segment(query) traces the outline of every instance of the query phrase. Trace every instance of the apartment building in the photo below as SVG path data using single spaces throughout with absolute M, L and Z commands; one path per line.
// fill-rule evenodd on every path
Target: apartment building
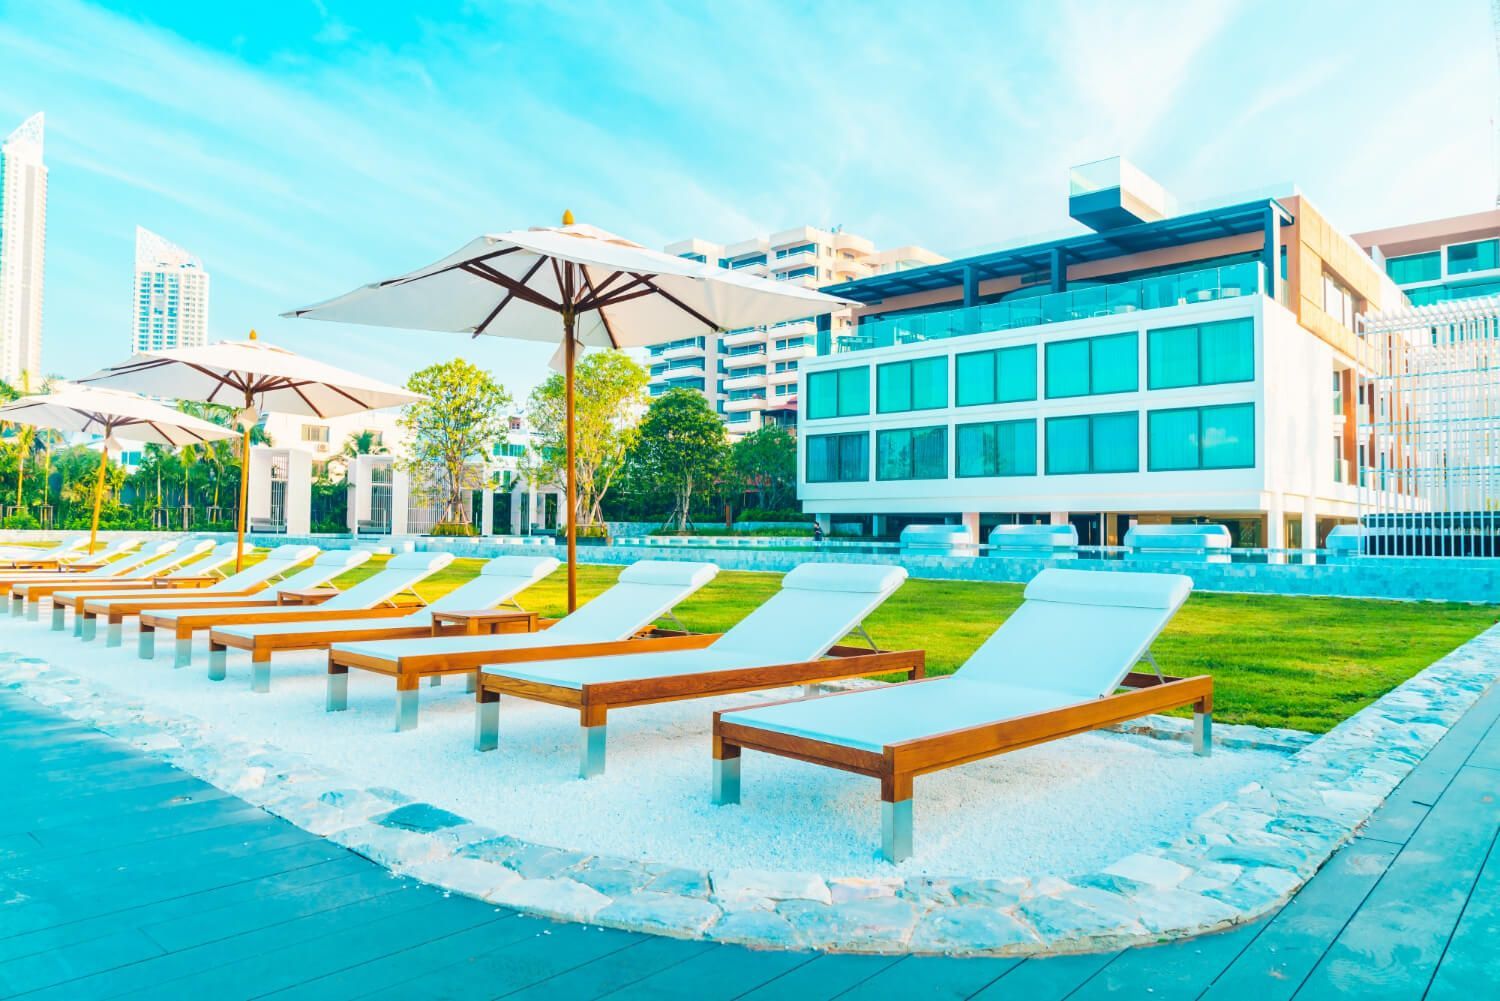
M 1228 523 L 1240 546 L 1294 547 L 1319 543 L 1333 526 L 1357 517 L 1355 373 L 1374 356 L 1355 333 L 1355 315 L 1403 300 L 1400 290 L 1354 241 L 1328 224 L 1306 197 L 1292 193 L 1181 214 L 1161 187 L 1119 157 L 1073 169 L 1069 213 L 1089 229 L 1079 235 L 826 287 L 824 291 L 861 302 L 843 331 L 825 323 L 799 373 L 799 494 L 805 509 L 826 523 L 853 522 L 878 535 L 892 535 L 909 521 L 963 523 L 979 541 L 998 523 L 1072 523 L 1085 545 L 1119 544 L 1131 524 L 1204 521 Z
M 133 289 L 133 316 L 132 351 L 139 352 L 203 346 L 207 341 L 210 277 L 199 258 L 155 233 L 138 226 L 136 232 L 135 274 Z
M 1352 238 L 1384 268 L 1388 276 L 1402 289 L 1413 306 L 1500 294 L 1500 208 L 1483 212 L 1357 234 Z
M 800 361 L 814 354 L 815 327 L 811 317 L 663 343 L 649 347 L 652 396 L 680 386 L 702 392 L 724 419 L 733 438 L 772 422 L 795 426 Z M 830 231 L 805 226 L 726 245 L 695 238 L 668 245 L 664 251 L 684 258 L 769 278 L 813 287 L 851 281 L 941 262 L 941 256 L 914 245 L 878 251 L 871 240 L 838 230 Z M 841 330 L 848 317 L 835 317 L 832 324 Z
M 19 390 L 40 388 L 42 379 L 41 360 L 48 173 L 44 160 L 44 114 L 36 113 L 0 141 L 0 379 Z

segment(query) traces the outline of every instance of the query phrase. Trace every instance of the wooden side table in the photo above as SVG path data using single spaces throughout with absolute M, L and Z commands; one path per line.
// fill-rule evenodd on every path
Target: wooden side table
M 478 610 L 432 611 L 432 636 L 452 635 L 456 632 L 466 635 L 489 635 L 501 633 L 536 632 L 538 627 L 538 613 L 514 609 L 486 609 Z
M 341 593 L 338 589 L 324 587 L 293 590 L 278 590 L 277 595 L 277 605 L 297 605 L 308 606 L 322 604 L 336 595 Z

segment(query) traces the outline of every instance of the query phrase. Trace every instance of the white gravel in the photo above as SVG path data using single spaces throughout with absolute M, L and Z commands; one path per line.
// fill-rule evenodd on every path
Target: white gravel
M 895 868 L 879 860 L 878 787 L 869 779 L 749 751 L 743 760 L 743 804 L 733 808 L 709 804 L 711 711 L 787 695 L 783 692 L 621 710 L 610 719 L 607 773 L 587 783 L 576 778 L 579 727 L 575 713 L 514 699 L 503 700 L 499 751 L 481 754 L 472 749 L 473 703 L 456 677 L 435 689 L 423 687 L 420 727 L 405 733 L 393 733 L 394 684 L 387 678 L 353 670 L 346 713 L 324 713 L 324 655 L 298 654 L 276 657 L 270 695 L 251 694 L 247 655 L 232 650 L 227 682 L 206 680 L 207 651 L 201 643 L 191 668 L 173 671 L 168 640 L 154 663 L 136 659 L 134 630 L 127 628 L 124 648 L 106 650 L 102 638 L 88 645 L 39 625 L 6 618 L 0 622 L 0 648 L 35 656 L 168 715 L 195 717 L 227 735 L 304 754 L 366 786 L 392 787 L 518 838 L 556 847 L 692 867 L 814 871 L 825 875 L 1064 876 L 1089 871 L 1179 834 L 1192 818 L 1286 761 L 1279 753 L 1217 749 L 1210 759 L 1195 758 L 1183 743 L 1104 733 L 1084 735 L 921 778 L 915 783 L 915 856 Z

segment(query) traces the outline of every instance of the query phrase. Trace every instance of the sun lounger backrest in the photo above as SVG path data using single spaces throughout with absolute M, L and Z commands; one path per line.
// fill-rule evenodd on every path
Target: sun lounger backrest
M 1036 576 L 1026 587 L 1025 601 L 956 673 L 965 680 L 1044 689 L 1075 694 L 1082 698 L 1112 695 L 1193 590 L 1191 577 L 1169 574 L 1046 569 Z
M 275 590 L 299 590 L 324 586 L 334 578 L 370 559 L 372 554 L 363 550 L 330 550 L 319 555 L 310 566 L 285 578 L 274 586 Z
M 453 554 L 444 552 L 413 552 L 396 555 L 378 572 L 325 602 L 319 607 L 327 611 L 368 609 L 382 604 L 453 561 Z
M 212 548 L 213 542 L 208 539 L 185 539 L 171 546 L 165 551 L 143 563 L 130 572 L 130 576 L 146 578 L 163 573 L 179 565 L 193 556 Z
M 114 576 L 137 564 L 133 562 L 120 563 L 117 558 L 138 548 L 141 543 L 140 537 L 123 537 L 115 540 L 98 552 L 83 557 L 85 563 L 100 563 L 105 565 L 83 572 L 78 576 L 95 578 Z
M 614 585 L 556 623 L 546 634 L 557 642 L 604 642 L 624 639 L 653 623 L 712 580 L 720 569 L 713 563 L 659 560 L 641 560 L 629 566 L 622 572 Z
M 269 582 L 273 577 L 286 573 L 294 566 L 316 556 L 320 550 L 314 545 L 283 545 L 270 550 L 261 561 L 246 567 L 223 580 L 198 593 L 205 594 L 253 590 Z
M 143 566 L 157 557 L 168 553 L 174 549 L 178 541 L 174 538 L 142 546 L 113 560 L 100 570 L 110 572 L 101 576 L 119 577 L 130 576 Z
M 205 575 L 223 566 L 234 559 L 236 554 L 236 543 L 226 542 L 214 547 L 203 557 L 180 567 L 169 577 L 182 576 L 189 577 Z
M 785 574 L 780 591 L 749 614 L 710 646 L 713 650 L 750 654 L 767 664 L 792 663 L 816 659 L 841 640 L 902 585 L 908 575 L 904 567 L 868 564 L 806 563 Z
M 528 557 L 502 556 L 490 560 L 482 567 L 478 576 L 429 604 L 425 611 L 440 610 L 473 610 L 493 608 L 510 599 L 557 569 L 560 561 L 551 557 Z M 422 613 L 414 613 L 414 619 L 422 620 Z

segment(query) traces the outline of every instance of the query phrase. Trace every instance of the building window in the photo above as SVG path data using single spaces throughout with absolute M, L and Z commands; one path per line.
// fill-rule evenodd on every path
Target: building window
M 809 400 L 808 405 L 808 419 L 818 419 L 864 415 L 869 413 L 869 366 L 859 366 L 829 371 L 810 373 L 807 378 Z
M 1046 347 L 1046 394 L 1048 398 L 1062 398 L 1136 391 L 1138 387 L 1137 362 L 1137 334 L 1131 333 L 1049 343 Z
M 329 427 L 320 425 L 304 424 L 301 428 L 301 440 L 305 442 L 318 443 L 329 443 Z
M 684 253 L 679 255 L 679 257 L 699 263 L 706 263 L 706 255 L 695 253 Z
M 1500 240 L 1495 239 L 1452 245 L 1447 248 L 1449 274 L 1458 274 L 1495 269 L 1500 266 Z
M 1148 387 L 1152 390 L 1249 381 L 1254 380 L 1254 319 L 1249 317 L 1203 324 L 1148 331 Z
M 1388 276 L 1399 285 L 1438 280 L 1441 276 L 1441 253 L 1436 251 L 1425 253 L 1386 259 L 1386 268 Z
M 1356 296 L 1337 278 L 1328 272 L 1323 273 L 1323 311 L 1339 322 L 1351 332 L 1354 328 L 1354 316 L 1358 312 Z
M 947 356 L 879 365 L 877 369 L 877 411 L 886 413 L 943 408 L 947 406 Z
M 956 361 L 956 402 L 958 406 L 980 405 L 1034 400 L 1036 396 L 1036 345 L 1024 345 L 1016 347 L 957 355 Z
M 806 252 L 816 253 L 817 249 L 817 243 L 805 243 L 799 245 L 778 249 L 775 253 L 777 260 Z
M 945 479 L 947 475 L 947 428 L 943 426 L 921 428 L 885 430 L 877 432 L 877 480 Z
M 869 477 L 869 437 L 867 433 L 860 433 L 807 436 L 806 477 L 809 483 L 866 481 Z
M 1035 475 L 1037 455 L 1035 419 L 958 425 L 956 429 L 955 469 L 957 477 L 994 477 Z
M 1151 411 L 1148 415 L 1148 468 L 1152 471 L 1252 468 L 1255 463 L 1254 434 L 1254 406 L 1247 404 Z
M 1136 412 L 1050 418 L 1046 422 L 1046 470 L 1048 475 L 1096 473 L 1135 472 L 1139 469 L 1138 416 Z

